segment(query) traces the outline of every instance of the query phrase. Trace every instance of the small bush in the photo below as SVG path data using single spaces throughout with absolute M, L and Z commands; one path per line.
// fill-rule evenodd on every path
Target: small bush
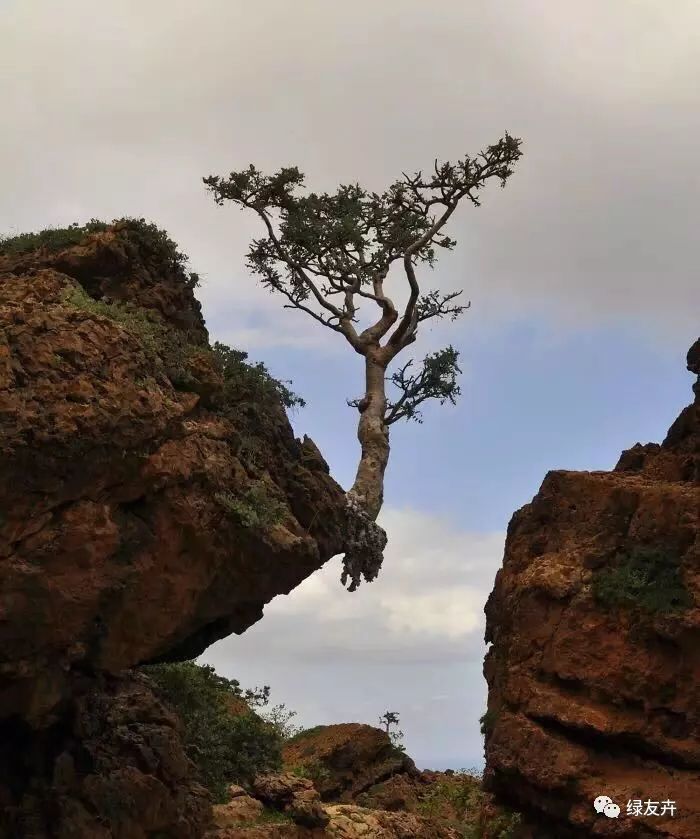
M 42 248 L 52 251 L 79 244 L 91 233 L 104 231 L 108 228 L 107 224 L 93 218 L 88 224 L 81 225 L 74 223 L 65 228 L 47 228 L 38 232 L 24 233 L 13 236 L 0 236 L 0 254 L 7 255 L 18 255 Z
M 614 566 L 601 569 L 595 573 L 592 582 L 592 589 L 595 599 L 606 608 L 637 608 L 650 613 L 669 613 L 692 606 L 692 598 L 684 585 L 680 570 L 680 558 L 657 548 L 638 547 L 625 555 L 619 555 Z
M 241 496 L 237 496 L 230 492 L 215 493 L 215 498 L 222 507 L 244 527 L 252 529 L 262 529 L 270 527 L 280 522 L 284 517 L 287 510 L 286 504 L 280 500 L 271 496 L 265 481 L 254 481 Z
M 482 810 L 488 798 L 482 788 L 481 774 L 475 770 L 462 769 L 431 784 L 421 797 L 418 807 L 418 812 L 444 826 L 452 828 L 463 839 L 480 839 L 483 835 Z M 521 815 L 504 809 L 488 821 L 488 836 L 498 839 L 515 839 L 521 824 Z
M 258 773 L 278 770 L 281 766 L 281 739 L 275 728 L 251 711 L 235 715 L 230 708 L 231 699 L 244 699 L 249 705 L 264 704 L 268 701 L 269 687 L 251 691 L 242 691 L 237 681 L 221 677 L 208 665 L 201 666 L 191 662 L 169 664 L 146 665 L 141 669 L 156 683 L 158 690 L 183 720 L 186 752 L 197 766 L 203 781 L 218 803 L 225 800 L 228 786 L 233 783 L 244 784 L 251 782 Z
M 331 779 L 331 772 L 316 759 L 310 759 L 301 763 L 285 767 L 285 770 L 298 777 L 312 781 L 318 789 L 320 788 Z
M 93 299 L 81 286 L 74 286 L 63 295 L 64 302 L 80 310 L 110 318 L 136 336 L 149 356 L 161 362 L 174 387 L 185 390 L 192 384 L 193 378 L 188 368 L 188 363 L 193 353 L 202 351 L 202 347 L 194 346 L 188 342 L 184 333 L 167 325 L 157 312 L 137 306 L 131 303 L 109 302 Z
M 73 223 L 64 228 L 47 228 L 37 232 L 20 234 L 13 236 L 0 236 L 0 255 L 19 255 L 39 249 L 54 251 L 82 243 L 85 238 L 91 234 L 115 228 L 119 235 L 123 235 L 129 244 L 158 263 L 182 273 L 185 286 L 192 288 L 199 286 L 200 277 L 195 273 L 187 272 L 188 256 L 179 251 L 175 242 L 169 238 L 168 233 L 142 218 L 125 217 L 113 220 L 111 224 L 93 218 L 86 224 Z
M 235 404 L 242 401 L 264 402 L 271 398 L 282 403 L 286 408 L 305 407 L 305 401 L 285 387 L 292 382 L 280 382 L 270 375 L 264 364 L 260 362 L 253 364 L 247 363 L 248 353 L 233 349 L 219 342 L 215 342 L 212 349 L 217 364 L 224 380 L 224 389 L 223 400 L 225 404 Z
M 283 702 L 272 707 L 267 711 L 261 713 L 261 717 L 268 723 L 273 726 L 283 741 L 287 741 L 291 739 L 303 729 L 295 725 L 292 721 L 297 715 L 297 711 L 289 710 Z
M 487 710 L 481 717 L 479 721 L 481 734 L 486 737 L 490 734 L 494 727 L 497 717 L 495 710 Z

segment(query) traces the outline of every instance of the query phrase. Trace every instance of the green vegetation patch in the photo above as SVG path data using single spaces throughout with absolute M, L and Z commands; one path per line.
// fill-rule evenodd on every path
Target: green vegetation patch
M 220 492 L 215 494 L 215 499 L 225 510 L 245 528 L 256 529 L 266 529 L 282 521 L 288 508 L 284 502 L 270 494 L 267 484 L 263 481 L 255 481 L 240 495 L 235 495 L 230 492 Z
M 93 299 L 81 286 L 74 286 L 64 293 L 63 301 L 73 307 L 89 313 L 107 317 L 126 329 L 137 337 L 146 352 L 152 359 L 161 361 L 174 387 L 185 390 L 195 381 L 189 370 L 189 361 L 194 353 L 203 351 L 201 347 L 193 345 L 188 342 L 184 333 L 167 325 L 157 312 L 130 303 L 108 302 Z
M 108 229 L 109 225 L 93 218 L 91 221 L 83 225 L 74 223 L 64 228 L 58 228 L 50 227 L 37 232 L 22 233 L 14 236 L 6 236 L 0 235 L 0 254 L 7 255 L 19 255 L 43 248 L 51 251 L 60 250 L 67 247 L 80 244 L 90 233 L 103 232 Z
M 285 770 L 298 777 L 313 781 L 318 790 L 331 779 L 331 771 L 316 759 L 313 758 L 297 764 L 289 765 L 285 766 Z
M 286 386 L 292 382 L 281 382 L 272 377 L 264 364 L 260 362 L 253 364 L 247 362 L 248 354 L 244 351 L 233 349 L 219 342 L 215 342 L 212 349 L 213 354 L 224 381 L 223 404 L 235 404 L 245 401 L 263 403 L 272 399 L 281 402 L 286 408 L 303 407 L 307 403 L 293 392 Z
M 21 255 L 39 249 L 54 251 L 81 244 L 89 235 L 113 229 L 130 244 L 159 264 L 182 273 L 185 285 L 191 288 L 198 286 L 200 279 L 197 273 L 187 272 L 188 256 L 179 250 L 175 242 L 168 236 L 167 232 L 141 218 L 124 217 L 108 223 L 95 219 L 81 225 L 76 222 L 62 228 L 49 227 L 37 232 L 24 233 L 12 236 L 0 236 L 0 255 Z
M 649 547 L 638 547 L 626 554 L 617 555 L 615 565 L 600 569 L 593 575 L 592 590 L 596 601 L 606 608 L 635 608 L 652 613 L 670 613 L 690 607 L 693 603 L 691 595 L 685 587 L 680 568 L 680 557 L 659 548 Z
M 289 738 L 289 742 L 297 742 L 307 737 L 312 736 L 320 732 L 327 727 L 323 725 L 318 725 L 300 731 L 295 734 Z
M 481 813 L 487 797 L 482 787 L 481 775 L 477 771 L 463 769 L 432 783 L 421 797 L 418 808 L 420 814 L 446 827 L 450 827 L 464 839 L 480 839 L 484 835 L 483 827 L 480 823 Z M 502 809 L 500 813 L 489 821 L 487 835 L 496 839 L 515 839 L 521 824 L 521 816 L 517 813 Z
M 493 710 L 487 710 L 479 719 L 481 734 L 486 737 L 493 731 L 497 718 L 497 713 Z
M 209 789 L 217 802 L 225 801 L 229 784 L 249 784 L 258 773 L 280 770 L 282 763 L 281 751 L 282 741 L 275 727 L 253 712 L 232 713 L 230 701 L 243 699 L 249 705 L 257 706 L 267 704 L 270 688 L 243 691 L 237 680 L 230 680 L 218 675 L 210 665 L 201 666 L 190 662 L 148 665 L 140 669 L 155 682 L 161 695 L 177 712 L 184 724 L 184 741 L 186 752 L 198 768 L 204 785 Z

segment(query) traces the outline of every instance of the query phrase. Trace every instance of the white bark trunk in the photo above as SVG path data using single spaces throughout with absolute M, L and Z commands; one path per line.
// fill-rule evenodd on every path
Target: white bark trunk
M 384 477 L 390 451 L 388 426 L 384 422 L 386 407 L 385 379 L 386 363 L 376 351 L 370 350 L 366 356 L 365 367 L 366 382 L 365 396 L 360 405 L 361 411 L 357 434 L 361 449 L 361 455 L 354 483 L 349 492 L 372 519 L 376 520 L 382 506 Z

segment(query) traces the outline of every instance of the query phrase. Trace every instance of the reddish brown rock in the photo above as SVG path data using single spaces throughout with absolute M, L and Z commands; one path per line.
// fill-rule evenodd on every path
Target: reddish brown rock
M 319 726 L 297 736 L 284 747 L 283 758 L 286 766 L 305 770 L 313 780 L 324 801 L 350 802 L 374 785 L 396 774 L 404 773 L 417 774 L 413 761 L 394 746 L 386 732 L 367 725 L 355 723 L 346 723 L 334 725 Z
M 149 681 L 136 675 L 74 681 L 74 696 L 53 725 L 39 733 L 17 718 L 0 722 L 2 753 L 0 764 L 0 838 L 5 839 L 53 839 L 60 836 L 75 839 L 143 839 L 158 835 L 181 839 L 201 837 L 210 820 L 210 796 L 197 781 L 194 766 L 185 755 L 180 741 L 179 720 L 153 695 Z
M 13 825 L 1 839 L 117 836 L 121 839 L 201 837 L 210 816 L 209 799 L 192 779 L 171 717 L 140 688 L 119 687 L 110 676 L 139 663 L 195 657 L 216 639 L 244 630 L 262 616 L 263 606 L 278 594 L 287 593 L 343 547 L 345 496 L 312 443 L 295 439 L 281 403 L 242 367 L 240 377 L 226 382 L 214 357 L 188 275 L 131 224 L 87 236 L 81 244 L 56 252 L 42 250 L 18 256 L 0 256 L 0 736 L 0 808 Z M 52 773 L 68 779 L 65 793 L 57 788 Z
M 487 640 L 493 644 L 486 658 L 485 673 L 489 686 L 486 749 L 486 781 L 498 798 L 522 808 L 541 831 L 547 828 L 556 836 L 663 836 L 691 839 L 700 833 L 700 386 L 695 386 L 696 401 L 684 410 L 661 445 L 637 446 L 624 453 L 613 472 L 550 472 L 536 497 L 513 517 L 508 530 L 504 562 L 487 605 Z M 679 575 L 688 600 L 681 608 L 657 611 L 622 605 L 605 605 L 595 594 L 595 580 L 639 549 L 653 549 L 679 563 Z M 627 801 L 638 799 L 675 801 L 676 816 L 626 817 Z M 623 808 L 619 820 L 596 815 L 591 802 L 606 793 Z M 689 352 L 688 368 L 700 376 L 700 340 Z
M 36 253 L 20 258 L 0 258 L 0 552 L 0 717 L 18 713 L 39 723 L 69 691 L 73 671 L 89 668 L 112 672 L 146 661 L 195 656 L 216 639 L 245 629 L 261 617 L 263 606 L 278 594 L 287 593 L 342 548 L 344 496 L 323 462 L 307 458 L 278 401 L 257 402 L 243 390 L 223 403 L 221 377 L 206 346 L 206 333 L 190 288 L 172 267 L 158 265 L 120 230 L 89 236 L 87 243 L 56 254 Z M 179 361 L 155 339 L 75 299 L 81 287 L 108 299 L 133 302 L 138 319 L 147 310 L 155 315 L 154 329 L 166 326 L 175 351 L 188 350 Z M 285 509 L 278 523 L 264 527 L 245 526 L 225 504 L 260 486 Z
M 213 822 L 216 828 L 221 829 L 234 827 L 259 820 L 264 810 L 263 804 L 258 800 L 244 793 L 234 796 L 226 803 L 215 805 L 213 809 Z
M 285 813 L 297 824 L 307 828 L 322 827 L 328 824 L 329 819 L 322 806 L 320 796 L 313 783 L 309 779 L 298 777 L 291 773 L 273 773 L 257 777 L 253 785 L 253 791 L 257 798 L 265 805 L 275 810 Z

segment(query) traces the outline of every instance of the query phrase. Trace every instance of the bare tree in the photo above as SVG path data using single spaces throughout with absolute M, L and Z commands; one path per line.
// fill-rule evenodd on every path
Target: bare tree
M 362 451 L 354 483 L 348 492 L 348 530 L 342 582 L 354 591 L 363 576 L 369 581 L 377 577 L 387 536 L 375 522 L 383 503 L 384 474 L 389 457 L 389 427 L 403 417 L 420 421 L 419 405 L 430 399 L 454 403 L 458 394 L 458 355 L 453 346 L 426 356 L 418 369 L 410 359 L 388 379 L 399 391 L 395 399 L 386 397 L 387 368 L 397 355 L 415 341 L 421 324 L 432 319 L 457 318 L 470 304 L 459 305 L 460 291 L 444 293 L 433 289 L 421 294 L 417 273 L 420 266 L 434 267 L 437 248 L 452 249 L 456 243 L 442 231 L 463 198 L 479 207 L 479 191 L 492 179 L 504 186 L 521 154 L 521 140 L 507 135 L 474 157 L 466 156 L 456 164 L 435 162 L 431 174 L 404 174 L 383 193 L 369 192 L 357 184 L 340 185 L 335 193 L 298 194 L 305 179 L 296 167 L 284 168 L 268 177 L 252 165 L 225 178 L 213 176 L 202 179 L 220 206 L 228 200 L 259 215 L 266 235 L 251 242 L 247 264 L 264 285 L 286 298 L 285 308 L 300 309 L 320 324 L 342 336 L 365 361 L 365 385 L 363 397 L 348 402 L 359 411 L 358 437 Z M 401 266 L 408 299 L 400 312 L 385 288 L 391 267 Z M 379 308 L 378 317 L 360 332 L 358 312 L 364 301 Z

